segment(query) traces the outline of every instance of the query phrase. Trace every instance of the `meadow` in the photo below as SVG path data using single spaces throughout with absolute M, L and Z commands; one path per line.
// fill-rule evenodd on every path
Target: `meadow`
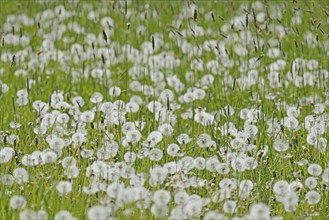
M 329 152 L 328 148 L 329 128 L 329 2 L 325 1 L 167 1 L 163 0 L 151 1 L 140 0 L 132 1 L 0 1 L 0 219 L 54 219 L 58 220 L 69 219 L 235 219 L 329 219 Z

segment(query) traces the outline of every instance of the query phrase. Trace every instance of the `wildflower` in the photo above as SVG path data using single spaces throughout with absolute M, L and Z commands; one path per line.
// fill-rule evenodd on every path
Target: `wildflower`
M 204 215 L 203 219 L 206 220 L 226 220 L 229 219 L 222 214 L 217 211 L 207 211 Z
M 189 71 L 185 73 L 185 77 L 186 81 L 191 82 L 193 82 L 195 78 L 194 72 L 190 71 Z
M 138 92 L 142 91 L 142 84 L 138 81 L 134 80 L 136 81 L 132 81 L 129 85 L 130 90 L 134 92 Z
M 167 151 L 168 155 L 173 156 L 173 157 L 178 156 L 180 149 L 180 147 L 176 144 L 170 144 L 169 146 L 168 144 Z
M 70 118 L 69 117 L 66 113 L 62 113 L 58 114 L 58 115 L 56 119 L 57 122 L 61 124 L 66 124 L 68 123 Z
M 226 213 L 232 214 L 236 212 L 237 211 L 236 209 L 237 205 L 235 201 L 231 200 L 226 200 L 223 205 L 223 211 Z
M 72 135 L 72 140 L 75 146 L 81 146 L 86 140 L 86 139 L 85 135 L 79 132 L 75 133 Z
M 91 76 L 96 79 L 98 79 L 102 78 L 103 74 L 103 70 L 98 68 L 96 68 L 91 71 Z
M 284 120 L 284 125 L 288 130 L 292 131 L 296 131 L 298 128 L 298 120 L 296 118 L 292 117 L 285 117 Z
M 176 75 L 172 75 L 174 76 L 167 76 L 166 81 L 167 79 L 167 84 L 172 87 L 174 88 L 177 93 L 181 93 L 183 90 L 185 86 Z
M 300 110 L 296 107 L 289 107 L 289 109 L 288 107 L 286 111 L 288 116 L 288 117 L 292 117 L 297 118 L 299 116 L 300 112 Z
M 60 92 L 55 92 L 57 93 L 53 93 L 51 96 L 51 106 L 54 107 L 55 107 L 57 103 L 62 102 L 64 99 L 64 97 L 62 93 Z
M 228 164 L 226 163 L 221 163 L 216 167 L 216 171 L 220 174 L 224 175 L 229 173 L 230 172 L 230 168 Z
M 93 122 L 95 114 L 94 112 L 90 111 L 86 110 L 88 111 L 83 112 L 81 115 L 81 121 L 89 123 Z
M 87 214 L 89 220 L 104 220 L 108 219 L 109 212 L 107 208 L 99 205 L 95 205 L 97 206 L 93 206 L 88 209 Z
M 180 171 L 177 167 L 177 163 L 174 161 L 170 162 L 165 163 L 163 167 L 168 170 L 169 175 L 170 174 L 174 174 L 178 172 L 179 171 Z
M 12 209 L 17 210 L 24 208 L 26 206 L 27 202 L 25 198 L 26 197 L 20 196 L 14 195 L 16 196 L 13 196 L 10 200 L 10 205 Z
M 199 147 L 204 148 L 208 147 L 210 142 L 211 142 L 212 139 L 211 138 L 208 134 L 204 133 L 202 134 L 200 134 L 196 142 L 196 143 Z
M 160 206 L 162 205 L 166 205 L 170 202 L 171 198 L 171 196 L 169 192 L 165 190 L 158 190 L 154 193 L 153 198 L 153 200 L 155 204 Z
M 189 136 L 188 134 L 183 133 L 181 134 L 177 137 L 177 140 L 180 145 L 181 144 L 187 144 L 192 140 Z
M 326 168 L 322 174 L 322 180 L 325 184 L 329 184 L 329 168 Z
M 122 167 L 121 171 L 120 175 L 121 173 L 121 177 L 126 179 L 129 178 L 129 179 L 133 177 L 135 174 L 135 170 L 132 166 L 128 165 L 126 165 Z
M 276 48 L 269 48 L 268 51 L 267 56 L 271 58 L 277 58 L 280 54 L 280 49 Z
M 324 112 L 325 108 L 325 106 L 324 105 L 320 103 L 316 103 L 314 106 L 314 113 L 316 114 L 320 114 Z
M 21 90 L 17 91 L 17 96 L 18 96 L 16 100 L 16 104 L 19 106 L 24 106 L 28 104 L 28 93 L 26 89 Z
M 283 201 L 285 210 L 289 212 L 290 211 L 294 211 L 296 208 L 298 201 L 299 201 L 298 196 L 295 192 L 291 191 L 288 191 L 284 196 L 284 197 Z
M 57 191 L 61 196 L 69 194 L 72 190 L 72 184 L 70 182 L 66 181 L 59 181 L 61 182 L 57 183 L 56 188 Z
M 139 105 L 140 106 L 144 104 L 144 101 L 143 100 L 140 96 L 134 95 L 132 97 L 131 95 L 130 102 L 131 103 L 135 103 Z
M 10 122 L 10 127 L 14 129 L 20 128 L 22 125 L 20 123 L 16 122 Z
M 43 125 L 49 128 L 50 127 L 55 123 L 56 117 L 54 115 L 50 113 L 47 113 L 43 115 L 42 121 L 42 125 Z
M 303 188 L 303 184 L 301 182 L 297 181 L 292 181 L 294 182 L 291 182 L 289 186 L 290 190 L 297 193 L 301 191 Z
M 168 214 L 169 210 L 169 209 L 167 205 L 161 205 L 153 204 L 151 208 L 151 212 L 155 217 L 162 218 L 166 216 Z
M 176 193 L 175 194 L 174 199 L 175 203 L 179 205 L 182 204 L 186 203 L 188 201 L 189 197 L 189 195 L 184 191 L 180 191 Z
M 146 177 L 145 173 L 141 173 L 143 174 L 138 174 L 131 178 L 130 183 L 131 186 L 134 187 L 141 187 L 145 184 L 146 178 Z
M 315 176 L 320 176 L 322 172 L 322 167 L 320 165 L 316 164 L 310 164 L 307 170 L 310 175 Z
M 250 191 L 254 188 L 254 185 L 252 181 L 248 180 L 242 180 L 239 185 L 239 188 L 242 192 L 243 190 Z
M 73 165 L 73 166 L 66 167 L 64 171 L 64 175 L 65 175 L 70 179 L 77 178 L 79 175 L 80 170 L 79 169 L 77 166 Z
M 9 86 L 8 85 L 4 83 L 0 80 L 0 93 L 3 94 L 7 92 L 8 92 L 9 88 Z M 1 76 L 1 72 L 0 74 Z
M 214 76 L 210 74 L 207 74 L 205 75 L 201 78 L 200 83 L 202 87 L 204 86 L 208 86 L 213 84 L 214 80 Z
M 161 133 L 158 131 L 153 131 L 148 135 L 147 140 L 148 141 L 144 144 L 149 147 L 153 147 L 160 142 L 161 142 L 162 138 L 162 133 Z
M 201 157 L 196 157 L 194 160 L 195 168 L 200 169 L 198 170 L 203 170 L 206 166 L 206 162 L 205 158 Z M 217 170 L 218 165 L 216 168 Z
M 29 209 L 25 209 L 25 210 L 21 212 L 19 216 L 20 216 L 20 219 L 37 219 L 44 220 L 48 219 L 48 214 L 44 210 L 34 211 Z
M 73 217 L 70 212 L 65 210 L 60 210 L 62 211 L 57 212 L 54 217 L 55 220 L 77 220 L 77 218 Z
M 52 139 L 48 142 L 51 149 L 63 149 L 65 146 L 65 142 L 62 138 L 56 137 L 52 138 L 50 138 Z
M 219 183 L 219 187 L 222 189 L 227 189 L 231 191 L 235 190 L 237 188 L 237 184 L 236 179 L 233 179 L 226 178 L 222 179 Z
M 200 215 L 200 214 L 202 210 L 202 204 L 201 200 L 197 199 L 199 200 L 191 200 L 185 204 L 183 211 L 186 217 L 189 218 L 194 218 Z
M 245 160 L 246 171 L 247 170 L 253 170 L 257 168 L 258 164 L 257 160 L 255 158 L 251 157 L 247 157 Z
M 321 153 L 325 153 L 326 151 L 327 143 L 327 139 L 323 137 L 320 137 L 318 140 L 318 142 L 316 146 L 316 150 L 317 148 Z
M 163 135 L 168 136 L 172 136 L 172 134 L 174 130 L 170 124 L 163 124 L 161 125 L 160 125 L 158 129 Z
M 182 113 L 181 116 L 182 119 L 186 119 L 185 120 L 193 117 L 193 113 L 191 109 L 189 108 L 187 111 Z
M 14 155 L 15 157 L 15 152 L 13 148 L 9 147 L 5 147 L 1 149 L 0 152 L 0 164 L 9 162 L 9 160 L 11 160 Z
M 206 169 L 211 172 L 217 171 L 216 170 L 217 166 L 221 163 L 219 161 L 216 157 L 212 157 L 206 160 Z
M 13 177 L 14 175 L 15 181 L 19 184 L 23 184 L 21 183 L 28 182 L 29 180 L 29 174 L 26 170 L 25 168 L 19 167 L 20 168 L 16 168 L 13 172 Z
M 15 180 L 14 177 L 10 174 L 6 174 L 2 176 L 2 182 L 5 186 L 9 186 L 13 185 Z
M 147 106 L 148 110 L 152 113 L 154 113 L 159 112 L 162 108 L 162 104 L 160 102 L 156 101 L 152 101 L 148 103 Z
M 109 168 L 111 169 L 107 169 L 106 174 L 106 178 L 109 180 L 114 182 L 120 179 L 121 175 L 121 171 L 119 169 L 115 168 Z
M 194 117 L 194 120 L 198 123 L 200 123 L 205 126 L 206 125 L 210 125 L 212 124 L 214 120 L 214 116 L 208 113 L 203 110 L 200 111 L 198 110 L 197 109 Z
M 128 131 L 126 134 L 126 138 L 128 142 L 135 143 L 139 142 L 141 138 L 141 133 L 139 131 L 135 130 L 130 130 L 132 131 Z
M 149 152 L 149 156 L 150 160 L 155 161 L 160 161 L 163 155 L 163 153 L 161 149 L 157 148 L 152 148 Z
M 243 158 L 239 157 L 235 158 L 235 159 L 231 161 L 231 165 L 232 169 L 239 172 L 243 172 L 247 167 L 246 168 L 245 160 Z
M 317 121 L 310 129 L 310 133 L 313 133 L 317 135 L 321 135 L 325 133 L 326 129 L 326 127 L 324 121 Z
M 130 113 L 135 113 L 139 111 L 139 107 L 140 108 L 138 103 L 134 102 L 128 102 L 126 105 L 126 111 Z
M 94 152 L 94 150 L 93 149 L 89 149 L 83 148 L 80 153 L 80 155 L 84 158 L 88 158 L 92 157 L 92 156 Z
M 103 95 L 101 93 L 97 92 L 96 92 L 91 96 L 90 100 L 91 102 L 97 104 L 95 103 L 99 103 L 102 102 L 103 98 Z
M 56 153 L 54 151 L 50 150 L 46 150 L 42 152 L 41 159 L 42 164 L 44 164 L 53 163 L 57 161 L 58 157 Z
M 308 187 L 310 189 L 314 189 L 316 188 L 318 183 L 316 178 L 314 177 L 309 177 L 305 179 L 305 183 L 306 187 Z
M 238 137 L 233 139 L 230 142 L 232 148 L 238 150 L 244 149 L 246 145 L 246 143 L 244 139 Z
M 305 130 L 306 128 L 309 132 L 311 128 L 315 123 L 315 117 L 312 115 L 308 115 L 304 118 L 304 122 Z
M 135 130 L 135 126 L 133 122 L 125 122 L 122 126 L 122 127 L 121 129 L 124 134 L 127 134 L 127 132 Z
M 85 103 L 84 99 L 80 96 L 75 96 L 72 100 L 72 104 L 78 107 L 83 107 Z
M 33 163 L 32 165 L 36 165 L 43 164 L 42 157 L 42 152 L 40 151 L 34 151 L 31 156 L 31 159 Z
M 306 200 L 308 204 L 312 205 L 316 204 L 320 202 L 321 196 L 317 191 L 312 190 L 312 191 L 307 192 L 305 196 L 305 200 Z
M 115 87 L 111 87 L 109 90 L 109 95 L 115 97 L 116 97 L 120 96 L 121 92 L 121 91 L 120 87 L 114 86 Z
M 201 100 L 205 98 L 206 94 L 204 90 L 197 88 L 195 88 L 192 93 L 193 93 L 194 100 Z
M 97 150 L 96 154 L 98 158 L 98 159 L 103 160 L 107 160 L 112 157 L 116 155 L 117 151 L 115 149 L 114 151 L 108 146 L 105 146 L 101 147 L 101 148 Z
M 186 103 L 190 103 L 194 101 L 195 100 L 194 95 L 192 91 L 188 91 L 190 92 L 186 92 L 183 97 L 184 102 Z
M 261 220 L 266 219 L 270 219 L 270 211 L 269 207 L 265 204 L 261 203 L 255 203 L 251 205 L 249 217 L 250 219 Z
M 140 149 L 137 153 L 137 157 L 140 159 L 142 159 L 148 156 L 149 154 L 149 148 L 144 147 Z
M 158 71 L 156 72 L 154 72 L 150 74 L 150 77 L 153 82 L 156 83 L 163 81 L 164 77 L 164 74 L 162 72 Z
M 289 187 L 289 185 L 287 181 L 283 180 L 280 180 L 278 181 L 274 184 L 273 189 L 274 193 L 278 195 L 284 195 L 287 191 L 288 193 Z
M 218 190 L 213 194 L 211 198 L 212 202 L 217 203 L 224 201 L 225 199 L 229 199 L 230 198 L 232 194 L 231 190 L 228 189 L 228 188 L 225 188 Z
M 162 102 L 162 103 L 166 103 L 168 104 L 173 101 L 174 97 L 174 93 L 170 90 L 168 89 L 163 90 L 160 94 L 159 97 Z
M 308 134 L 306 138 L 307 143 L 314 146 L 317 145 L 318 139 L 317 135 L 314 133 L 312 132 Z
M 247 125 L 244 127 L 244 131 L 246 135 L 250 138 L 255 138 L 258 132 L 258 130 L 257 126 L 253 125 Z
M 49 108 L 49 105 L 46 103 L 39 100 L 37 100 L 32 103 L 32 107 L 38 112 L 41 114 L 43 114 L 47 112 Z
M 135 153 L 130 151 L 128 153 L 127 151 L 124 155 L 124 160 L 128 163 L 134 163 L 137 157 Z
M 289 147 L 289 145 L 286 141 L 278 139 L 276 140 L 274 140 L 273 147 L 276 151 L 281 152 L 287 151 Z
M 165 168 L 158 166 L 156 167 L 155 167 L 150 170 L 150 174 L 151 178 L 152 179 L 157 182 L 161 183 L 165 181 L 168 171 Z
M 240 118 L 246 120 L 246 119 L 250 119 L 251 115 L 252 115 L 249 109 L 245 108 L 244 108 L 242 109 L 241 109 L 239 114 Z

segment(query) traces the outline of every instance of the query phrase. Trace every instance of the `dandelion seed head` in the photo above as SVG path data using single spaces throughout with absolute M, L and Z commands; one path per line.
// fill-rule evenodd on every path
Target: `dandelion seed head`
M 305 200 L 306 200 L 308 204 L 313 205 L 319 203 L 321 199 L 321 195 L 316 191 L 312 190 L 312 191 L 307 192 L 305 196 Z
M 250 214 L 249 214 L 251 219 L 270 219 L 270 209 L 266 204 L 260 203 L 254 203 L 250 208 Z
M 56 185 L 56 189 L 60 196 L 61 194 L 61 196 L 69 194 L 72 190 L 72 184 L 70 182 L 66 181 L 61 181 Z
M 16 211 L 17 210 L 21 209 L 25 207 L 27 203 L 27 200 L 22 196 L 17 195 L 13 196 L 10 200 L 10 206 L 12 209 Z
M 6 186 L 10 186 L 14 184 L 15 178 L 10 174 L 4 174 L 1 179 L 2 179 L 2 183 Z
M 22 184 L 28 182 L 29 180 L 29 174 L 25 168 L 21 167 L 17 168 L 13 171 L 13 176 L 15 179 L 15 180 L 18 184 Z
M 69 211 L 65 210 L 60 210 L 62 211 L 57 212 L 54 217 L 55 220 L 77 220 L 77 218 L 73 217 Z
M 322 167 L 318 164 L 310 164 L 307 170 L 310 175 L 315 176 L 320 176 L 322 172 Z

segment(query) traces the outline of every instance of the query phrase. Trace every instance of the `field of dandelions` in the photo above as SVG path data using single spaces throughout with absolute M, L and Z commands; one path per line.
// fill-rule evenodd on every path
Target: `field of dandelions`
M 91 219 L 267 219 L 329 219 L 329 154 L 328 145 L 329 131 L 329 3 L 325 1 L 142 1 L 0 1 L 0 219 Z

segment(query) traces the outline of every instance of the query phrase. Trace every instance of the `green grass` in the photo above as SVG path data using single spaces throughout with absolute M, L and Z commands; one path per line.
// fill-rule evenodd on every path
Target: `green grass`
M 323 1 L 275 2 L 263 2 L 263 10 L 254 10 L 250 1 L 197 1 L 198 14 L 182 15 L 181 19 L 178 14 L 192 2 L 188 1 L 134 1 L 127 5 L 122 1 L 83 1 L 70 3 L 63 1 L 1 1 L 0 31 L 1 45 L 0 82 L 9 86 L 9 92 L 0 92 L 0 149 L 9 146 L 15 150 L 15 155 L 6 163 L 1 163 L 0 176 L 11 174 L 17 167 L 25 167 L 29 174 L 29 182 L 7 186 L 0 180 L 0 219 L 18 219 L 24 209 L 45 210 L 51 220 L 59 210 L 67 210 L 75 217 L 86 220 L 89 207 L 101 204 L 107 197 L 106 192 L 100 191 L 93 195 L 86 195 L 81 188 L 90 184 L 90 178 L 86 174 L 87 168 L 97 159 L 96 152 L 106 141 L 106 132 L 113 134 L 115 140 L 120 146 L 117 156 L 105 161 L 111 166 L 124 160 L 124 154 L 128 151 L 138 152 L 150 132 L 156 130 L 163 122 L 155 120 L 155 115 L 148 111 L 147 104 L 154 100 L 159 100 L 158 94 L 146 95 L 142 91 L 132 92 L 128 85 L 134 80 L 129 74 L 129 70 L 136 64 L 147 68 L 147 72 L 141 75 L 139 82 L 144 85 L 159 86 L 150 79 L 154 57 L 145 55 L 146 63 L 136 63 L 137 59 L 129 61 L 121 46 L 130 45 L 140 51 L 144 49 L 141 45 L 144 41 L 152 42 L 152 36 L 162 33 L 164 45 L 153 53 L 157 55 L 170 51 L 181 64 L 172 68 L 159 68 L 165 77 L 171 74 L 176 75 L 186 87 L 180 93 L 166 83 L 164 88 L 172 90 L 175 96 L 173 103 L 181 104 L 179 109 L 167 113 L 176 116 L 173 135 L 164 138 L 156 147 L 162 149 L 164 156 L 159 162 L 152 161 L 148 158 L 138 159 L 132 165 L 136 173 L 144 173 L 148 175 L 144 186 L 151 194 L 160 189 L 168 190 L 171 194 L 168 217 L 175 206 L 174 197 L 177 190 L 171 180 L 182 176 L 202 178 L 207 183 L 202 187 L 186 187 L 188 195 L 197 194 L 203 198 L 210 198 L 219 188 L 218 183 L 225 178 L 234 178 L 239 182 L 247 178 L 255 184 L 248 199 L 240 199 L 238 189 L 233 191 L 230 200 L 237 201 L 238 207 L 236 214 L 225 214 L 223 210 L 223 201 L 217 203 L 211 202 L 206 206 L 210 210 L 216 210 L 230 218 L 248 214 L 252 204 L 261 202 L 270 206 L 271 216 L 280 216 L 284 219 L 302 219 L 318 212 L 314 219 L 328 219 L 329 192 L 320 176 L 315 190 L 321 194 L 321 201 L 315 205 L 309 205 L 304 196 L 309 190 L 304 183 L 308 175 L 307 166 L 300 166 L 296 163 L 303 159 L 320 165 L 324 171 L 328 167 L 329 151 L 321 152 L 306 142 L 308 132 L 303 125 L 305 116 L 315 115 L 326 120 L 328 130 L 328 97 L 326 93 L 329 81 L 324 72 L 329 70 L 328 55 L 328 24 L 329 4 Z M 44 135 L 36 135 L 32 130 L 40 122 L 40 117 L 31 105 L 37 99 L 49 104 L 51 95 L 62 90 L 65 102 L 71 103 L 74 96 L 82 96 L 86 103 L 80 108 L 81 112 L 92 109 L 95 105 L 89 99 L 96 92 L 103 93 L 105 103 L 120 100 L 128 102 L 133 95 L 139 95 L 144 103 L 138 112 L 125 114 L 126 121 L 144 121 L 146 125 L 140 141 L 127 148 L 123 147 L 122 139 L 126 135 L 121 131 L 122 123 L 115 125 L 108 124 L 102 130 L 98 126 L 104 122 L 104 113 L 98 112 L 95 117 L 94 124 L 86 123 L 87 140 L 82 147 L 95 150 L 95 157 L 87 159 L 80 156 L 81 149 L 70 144 L 63 149 L 63 153 L 55 163 L 33 166 L 24 166 L 21 161 L 24 155 L 50 148 L 45 138 L 53 132 L 58 135 L 54 126 Z M 224 162 L 219 156 L 221 150 L 237 153 L 231 145 L 232 135 L 223 135 L 218 128 L 229 122 L 233 123 L 239 131 L 243 131 L 245 121 L 238 116 L 242 108 L 258 109 L 265 116 L 251 123 L 258 127 L 257 137 L 249 142 L 257 146 L 256 152 L 245 152 L 248 156 L 256 158 L 259 166 L 255 169 L 242 172 L 231 171 L 225 175 L 195 168 L 184 174 L 168 175 L 164 183 L 154 187 L 149 184 L 150 168 L 180 159 L 166 154 L 168 144 L 175 143 L 179 134 L 187 133 L 193 140 L 185 146 L 180 146 L 186 156 L 210 158 L 215 157 Z M 287 115 L 286 110 L 289 105 L 300 107 L 299 130 L 293 132 L 283 126 L 278 134 L 285 138 L 290 146 L 287 151 L 278 153 L 273 147 L 275 137 L 267 132 L 267 121 L 277 118 L 279 122 Z M 276 201 L 273 186 L 277 180 L 300 181 L 305 186 L 298 194 L 300 201 L 294 212 L 287 212 L 282 203 Z M 69 51 L 69 59 L 63 62 L 58 57 L 41 66 L 42 60 L 48 51 L 42 48 L 43 36 L 36 34 L 41 30 L 48 34 L 60 24 L 66 25 L 66 29 L 61 38 L 54 40 L 54 47 L 59 51 Z M 297 75 L 302 77 L 308 70 L 312 75 L 324 71 L 314 78 L 314 84 L 297 86 L 288 80 L 293 61 L 297 58 L 318 60 L 319 66 L 314 70 L 300 69 Z M 67 27 L 75 21 L 88 33 L 103 37 L 100 19 L 106 15 L 114 20 L 113 34 L 107 43 L 101 42 L 92 45 L 85 42 L 85 34 L 78 34 Z M 68 179 L 59 161 L 68 156 L 75 157 L 80 175 L 72 181 L 73 190 L 66 196 L 60 196 L 56 189 L 57 182 Z M 120 219 L 155 219 L 149 208 L 142 210 L 134 202 L 120 206 L 111 216 Z M 198 87 L 197 82 L 206 74 L 213 74 L 214 82 L 205 88 L 206 96 L 203 100 L 196 100 L 190 103 L 181 102 L 179 97 L 185 94 L 190 87 Z M 63 3 L 66 10 L 76 12 L 74 16 L 62 21 L 54 18 L 52 22 L 38 21 L 36 15 L 46 10 L 51 10 Z M 196 122 L 194 118 L 182 119 L 181 114 L 190 109 L 194 112 L 198 107 L 215 116 L 214 124 L 204 125 Z M 215 59 L 222 68 L 229 62 L 223 59 L 223 52 L 234 62 L 234 67 L 212 72 L 206 68 L 202 70 L 192 69 L 190 64 L 196 60 L 205 64 Z M 254 66 L 245 64 L 252 58 L 257 59 L 258 80 L 255 84 L 246 89 L 239 85 L 239 81 Z M 268 77 L 270 65 L 279 59 L 285 60 L 286 66 L 279 71 L 281 87 L 271 87 Z M 10 15 L 24 14 L 35 20 L 31 26 L 19 25 L 7 32 L 4 25 Z M 196 141 L 201 133 L 208 133 L 217 144 L 216 150 L 204 149 L 197 146 Z M 30 36 L 29 46 L 12 45 L 3 38 L 10 34 Z M 74 62 L 74 57 L 84 55 L 70 49 L 73 44 L 80 44 L 84 51 L 94 51 L 95 55 L 83 61 Z M 21 195 L 27 199 L 26 208 L 16 211 L 10 207 L 10 201 L 13 195 Z M 208 40 L 214 40 L 225 49 L 218 55 L 215 49 L 210 51 L 203 49 L 201 55 L 196 52 Z M 59 130 L 68 132 L 60 138 L 70 139 L 75 130 L 71 124 L 74 120 L 69 109 L 56 109 L 70 115 L 70 122 Z M 248 26 L 242 25 L 241 29 L 231 28 L 230 21 L 234 15 L 244 16 L 243 23 L 248 13 Z M 111 76 L 95 79 L 90 76 L 90 69 L 97 68 L 111 70 Z M 28 88 L 28 105 L 17 106 L 17 91 Z M 273 58 L 267 56 L 272 39 L 280 43 L 280 56 Z M 114 52 L 117 59 L 123 57 L 121 61 L 103 59 L 95 50 L 102 47 L 108 52 Z M 178 44 L 183 41 L 196 49 L 189 55 L 182 51 Z M 114 85 L 120 87 L 122 91 L 119 97 L 111 97 L 107 91 Z M 280 5 L 281 19 L 270 18 L 274 5 Z M 247 48 L 247 56 L 241 56 L 234 52 L 238 43 Z M 254 21 L 253 13 L 257 14 L 265 12 L 266 19 L 263 24 Z M 231 116 L 218 113 L 229 104 L 236 112 Z M 323 113 L 317 114 L 312 111 L 316 103 L 322 103 L 326 106 Z M 93 10 L 100 12 L 99 19 L 95 21 L 88 19 L 88 13 Z M 310 31 L 314 36 L 314 45 L 309 45 L 303 36 Z M 76 78 L 72 72 L 89 69 L 89 77 L 80 76 Z M 299 14 L 302 19 L 301 25 L 291 25 L 291 18 Z M 248 38 L 239 37 L 245 31 L 249 31 L 254 39 L 248 43 Z M 184 74 L 191 70 L 195 76 L 195 80 L 187 81 Z M 192 36 L 199 26 L 206 32 L 203 36 Z M 27 76 L 15 76 L 15 70 L 27 69 Z M 23 62 L 19 62 L 19 55 L 24 48 L 28 54 Z M 30 58 L 35 59 L 37 64 L 34 70 L 28 69 Z M 268 154 L 261 158 L 256 155 L 268 145 Z M 140 37 L 136 30 L 142 25 L 146 27 L 145 33 Z M 284 37 L 270 30 L 283 27 Z M 15 130 L 8 125 L 15 120 L 21 127 Z M 130 186 L 129 179 L 119 178 L 126 188 Z M 10 135 L 18 135 L 19 141 L 10 141 Z M 64 43 L 63 37 L 74 39 L 71 43 Z M 269 94 L 277 94 L 274 100 L 266 98 Z M 173 24 L 178 18 L 182 22 L 179 27 Z M 31 87 L 27 87 L 29 80 L 34 80 L 35 84 Z M 327 131 L 320 136 L 328 140 L 329 136 Z M 206 212 L 205 207 L 198 216 L 203 218 Z M 2 58 L 8 53 L 10 58 L 6 61 Z M 229 33 L 222 33 L 226 25 Z M 105 186 L 110 184 L 110 180 L 104 180 Z M 157 19 L 152 18 L 154 12 L 158 15 Z M 258 43 L 261 39 L 264 43 L 263 47 Z M 163 107 L 168 110 L 167 104 L 163 102 Z M 241 5 L 246 5 L 245 10 L 241 10 Z M 209 15 L 212 11 L 215 21 Z M 305 102 L 308 97 L 314 101 Z M 244 65 L 248 66 L 243 70 L 239 70 Z M 103 61 L 111 63 L 107 67 Z M 47 70 L 54 72 L 46 75 Z M 132 215 L 125 214 L 127 209 Z M 54 112 L 51 106 L 48 112 Z M 110 204 L 117 204 L 113 199 Z M 299 177 L 292 174 L 301 173 Z M 230 76 L 233 82 L 228 83 Z

